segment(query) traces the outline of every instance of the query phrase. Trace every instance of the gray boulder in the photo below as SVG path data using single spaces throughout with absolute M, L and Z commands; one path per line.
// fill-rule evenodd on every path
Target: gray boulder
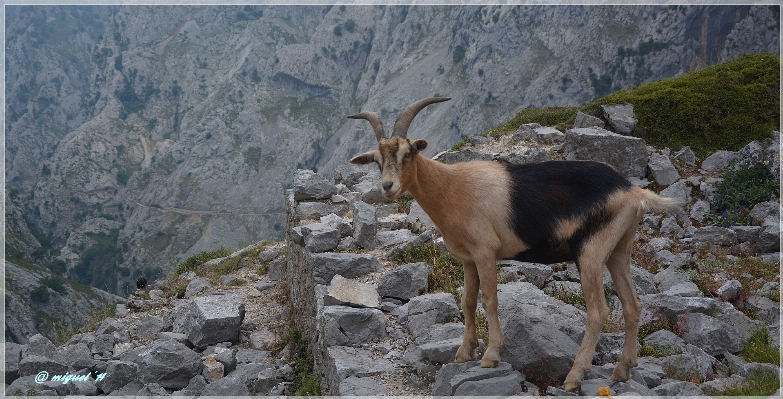
M 410 206 L 409 216 L 408 218 L 412 226 L 412 230 L 419 232 L 431 231 L 435 226 L 434 222 L 432 221 L 426 213 L 416 201 L 413 201 Z
M 605 162 L 613 166 L 623 175 L 633 177 L 645 177 L 647 167 L 647 151 L 645 141 L 639 138 L 620 135 L 600 128 L 578 128 L 567 130 L 564 145 L 567 160 L 593 160 Z
M 764 220 L 761 227 L 762 227 L 756 242 L 755 251 L 761 253 L 779 252 L 780 248 L 780 221 L 778 216 L 767 216 Z
M 445 340 L 429 342 L 420 346 L 422 357 L 425 359 L 433 363 L 442 364 L 453 362 L 456 356 L 456 353 L 462 342 L 462 338 L 458 337 Z
M 751 296 L 747 301 L 747 307 L 755 313 L 756 316 L 768 326 L 776 326 L 780 325 L 780 305 L 776 302 L 766 297 L 760 296 Z
M 662 293 L 673 296 L 688 297 L 701 297 L 704 295 L 700 290 L 696 284 L 690 281 L 684 281 L 670 287 Z
M 689 203 L 691 199 L 691 188 L 687 185 L 687 181 L 681 178 L 680 180 L 672 184 L 668 187 L 660 192 L 660 195 L 667 198 L 671 198 L 682 203 Z
M 594 357 L 594 363 L 598 364 L 615 363 L 619 360 L 625 340 L 625 332 L 615 332 L 613 333 L 601 333 L 599 339 Z M 637 341 L 637 349 L 641 348 Z M 637 340 L 635 336 L 633 340 Z
M 433 342 L 445 341 L 458 338 L 462 339 L 465 329 L 464 323 L 459 322 L 453 322 L 451 323 L 435 324 L 416 337 L 416 343 L 421 345 Z
M 40 334 L 36 334 L 29 338 L 27 345 L 26 355 L 41 356 L 51 358 L 54 356 L 56 349 L 55 345 L 47 338 Z
M 693 235 L 692 240 L 693 245 L 698 246 L 706 244 L 722 246 L 730 246 L 736 243 L 736 232 L 732 229 L 716 226 L 706 226 L 704 227 L 697 228 Z
M 500 268 L 500 274 L 508 279 L 508 281 L 515 281 L 519 280 L 523 281 L 527 281 L 540 288 L 544 286 L 553 273 L 553 268 L 549 265 L 534 263 L 522 262 L 511 260 L 504 260 L 497 263 Z M 521 275 L 525 278 L 520 279 Z
M 347 278 L 353 278 L 381 270 L 382 266 L 376 257 L 368 254 L 342 253 L 325 252 L 310 255 L 310 263 L 312 268 L 314 283 L 325 285 L 329 284 L 334 276 L 338 274 Z
M 341 346 L 333 346 L 326 349 L 326 358 L 325 377 L 328 383 L 329 387 L 340 387 L 340 382 L 351 376 L 360 377 L 366 377 L 394 372 L 394 365 L 386 359 L 380 358 L 374 358 L 371 352 L 365 349 Z M 336 394 L 336 392 L 328 392 L 328 394 Z M 321 394 L 327 394 L 326 391 Z
M 690 213 L 691 218 L 700 222 L 704 222 L 704 216 L 710 212 L 710 203 L 705 200 L 698 200 L 691 206 Z
M 703 396 L 706 394 L 695 384 L 687 381 L 667 380 L 663 380 L 662 383 L 653 389 L 657 395 L 667 397 L 694 396 Z
M 702 297 L 683 297 L 663 294 L 640 295 L 640 300 L 644 306 L 641 323 L 645 322 L 645 317 L 649 318 L 653 315 L 657 315 L 657 317 L 664 318 L 673 323 L 679 323 L 679 316 L 689 313 L 699 313 L 707 315 L 715 314 L 719 310 L 720 301 L 714 298 Z
M 573 128 L 580 128 L 597 127 L 604 128 L 605 124 L 603 120 L 597 117 L 590 115 L 584 113 L 578 110 L 574 123 Z
M 9 384 L 19 377 L 19 364 L 24 346 L 10 342 L 5 342 L 5 378 L 6 384 Z M 89 348 L 87 354 L 89 357 Z
M 326 199 L 337 193 L 337 187 L 331 184 L 322 176 L 310 170 L 303 170 L 301 169 L 296 171 L 293 180 L 293 184 L 294 200 L 298 201 L 318 199 Z
M 441 162 L 447 164 L 452 164 L 461 162 L 465 162 L 477 160 L 481 160 L 490 161 L 494 159 L 494 155 L 483 152 L 475 151 L 468 149 L 451 152 L 447 152 L 441 155 L 438 159 Z
M 382 182 L 380 174 L 368 174 L 362 177 L 358 183 L 350 187 L 352 191 L 357 192 L 361 201 L 372 204 L 376 204 L 390 202 L 383 195 L 381 187 Z
M 56 362 L 66 365 L 74 370 L 78 370 L 86 368 L 91 368 L 95 366 L 96 362 L 91 356 L 89 347 L 83 343 L 78 343 L 73 345 L 64 346 L 58 349 L 53 358 Z
M 301 202 L 296 205 L 296 217 L 301 220 L 320 220 L 320 218 L 331 214 L 344 215 L 348 213 L 348 206 L 345 204 L 330 204 L 322 202 Z
M 520 391 L 520 386 L 525 377 L 506 362 L 500 362 L 496 368 L 481 368 L 479 360 L 458 364 L 453 363 L 444 365 L 438 372 L 433 388 L 432 396 L 508 396 L 517 395 Z
M 653 276 L 650 272 L 645 269 L 631 265 L 631 276 L 637 291 L 638 295 L 644 295 L 648 294 L 657 293 L 655 282 Z
M 737 328 L 716 318 L 700 313 L 687 313 L 680 317 L 680 321 L 679 325 L 682 331 L 682 337 L 686 343 L 695 345 L 711 355 L 716 355 L 726 351 L 734 353 L 741 351 L 744 347 L 745 341 L 750 336 L 747 332 L 744 334 Z
M 621 134 L 627 135 L 631 133 L 638 121 L 635 116 L 632 104 L 620 104 L 616 105 L 603 105 L 601 106 L 603 110 L 605 118 L 615 131 Z
M 191 379 L 202 371 L 202 362 L 200 356 L 180 343 L 170 340 L 156 340 L 147 349 L 139 353 L 137 359 L 139 380 L 144 383 L 159 383 L 163 388 L 176 389 L 181 389 L 186 387 Z
M 381 278 L 378 284 L 378 294 L 383 297 L 404 300 L 408 300 L 416 296 L 421 295 L 426 293 L 428 288 L 428 282 L 429 266 L 423 262 L 402 265 L 384 274 Z
M 251 394 L 245 382 L 239 378 L 226 376 L 214 382 L 207 384 L 201 393 L 201 396 L 216 396 L 229 397 L 250 396 Z
M 110 360 L 107 365 L 104 377 L 96 381 L 96 386 L 104 392 L 112 392 L 119 389 L 136 380 L 138 375 L 138 367 L 136 363 L 122 361 Z M 138 387 L 134 392 L 138 391 Z
M 408 229 L 399 229 L 397 230 L 391 230 L 379 231 L 377 232 L 375 241 L 376 247 L 384 248 L 407 243 L 415 239 L 417 236 Z
M 516 165 L 539 162 L 543 162 L 552 160 L 552 157 L 546 149 L 538 147 L 534 147 L 532 148 L 528 148 L 520 152 L 513 152 L 506 154 L 500 154 L 497 158 L 498 161 Z
M 185 296 L 186 298 L 190 298 L 194 297 L 200 293 L 212 287 L 211 283 L 209 278 L 204 277 L 202 278 L 196 278 L 190 281 L 186 289 Z
M 343 305 L 355 307 L 359 307 L 380 308 L 380 297 L 376 288 L 372 285 L 347 279 L 339 275 L 335 275 L 330 284 L 324 297 L 324 305 Z
M 380 310 L 367 308 L 355 308 L 343 306 L 325 306 L 319 322 L 321 326 L 321 336 L 325 346 L 351 346 L 379 340 L 386 336 L 386 318 Z
M 20 360 L 18 365 L 19 371 L 19 375 L 22 377 L 36 375 L 42 371 L 47 371 L 50 375 L 65 374 L 68 370 L 68 366 L 64 364 L 43 356 L 35 355 L 25 356 Z
M 340 382 L 340 383 L 338 392 L 332 392 L 333 394 L 343 396 L 385 396 L 388 392 L 387 388 L 380 384 L 370 377 L 359 377 L 351 376 Z
M 714 374 L 715 367 L 720 363 L 716 359 L 694 345 L 686 344 L 685 353 L 659 358 L 664 369 L 668 374 L 684 380 L 698 379 L 704 376 Z M 662 380 L 661 384 L 665 383 Z
M 527 139 L 534 139 L 535 129 L 543 127 L 539 124 L 535 123 L 529 123 L 527 124 L 523 124 L 513 133 L 512 137 L 512 141 L 515 142 Z
M 191 305 L 185 321 L 185 330 L 188 335 L 188 339 L 196 346 L 202 348 L 215 343 L 229 341 L 237 341 L 239 334 L 239 329 L 243 321 L 245 312 L 244 305 L 244 297 L 236 293 L 216 291 L 209 295 L 195 298 Z
M 375 207 L 361 201 L 355 201 L 351 203 L 351 210 L 353 214 L 354 232 L 353 237 L 361 248 L 366 249 L 370 249 L 374 248 L 377 231 L 377 217 Z
M 695 166 L 697 161 L 695 153 L 691 150 L 689 146 L 685 146 L 674 154 L 674 158 L 679 161 L 683 162 L 688 165 Z
M 564 140 L 564 134 L 555 128 L 553 127 L 542 127 L 534 130 L 535 134 L 535 138 L 539 143 L 546 144 L 553 144 L 562 143 Z
M 663 186 L 668 186 L 678 181 L 681 177 L 676 169 L 672 164 L 668 156 L 660 154 L 654 153 L 649 157 L 648 166 L 650 173 L 657 183 Z
M 718 396 L 723 395 L 728 388 L 733 387 L 741 386 L 745 382 L 745 378 L 739 375 L 735 375 L 725 378 L 720 378 L 708 381 L 703 382 L 699 387 L 706 395 L 714 396 Z
M 369 174 L 374 174 L 380 176 L 378 169 L 373 164 L 363 165 L 359 165 L 348 163 L 335 166 L 333 173 L 335 184 L 342 184 L 350 188 L 360 182 L 361 178 Z
M 737 280 L 732 279 L 727 281 L 718 288 L 715 293 L 718 297 L 725 301 L 731 301 L 737 299 L 743 292 L 743 288 L 741 283 Z
M 643 345 L 646 347 L 657 348 L 660 352 L 670 354 L 668 355 L 681 354 L 684 352 L 686 344 L 684 340 L 672 332 L 667 330 L 659 330 L 643 338 Z
M 710 171 L 719 170 L 727 167 L 730 163 L 736 159 L 736 152 L 732 151 L 727 151 L 721 150 L 714 153 L 710 155 L 702 161 L 701 168 L 705 170 Z
M 458 317 L 460 313 L 455 300 L 451 294 L 445 293 L 436 293 L 432 294 L 426 294 L 412 298 L 407 305 L 408 309 L 408 328 L 416 338 L 432 325 L 450 321 L 454 317 Z
M 301 226 L 301 232 L 304 245 L 309 251 L 314 253 L 321 252 L 325 252 L 333 250 L 337 247 L 341 238 L 341 233 L 338 226 L 320 223 L 313 223 Z
M 533 319 L 522 313 L 509 314 L 504 312 L 501 319 L 501 326 L 504 338 L 507 344 L 501 351 L 501 359 L 519 367 L 537 368 L 546 367 L 542 372 L 554 378 L 564 378 L 570 370 L 574 359 L 579 349 L 579 344 L 566 334 L 557 329 L 555 325 L 543 319 L 539 320 Z
M 164 322 L 163 317 L 157 316 L 148 316 L 143 319 L 137 324 L 136 329 L 136 335 L 142 338 L 149 338 L 158 333 L 162 331 L 166 327 L 166 323 Z
M 780 203 L 773 201 L 766 201 L 768 202 L 757 203 L 751 210 L 750 215 L 752 219 L 754 225 L 762 225 L 766 219 L 766 218 L 770 216 L 779 217 L 780 211 Z
M 736 239 L 738 243 L 744 243 L 746 242 L 751 243 L 755 243 L 758 238 L 762 228 L 759 226 L 732 226 L 730 227 L 736 234 Z

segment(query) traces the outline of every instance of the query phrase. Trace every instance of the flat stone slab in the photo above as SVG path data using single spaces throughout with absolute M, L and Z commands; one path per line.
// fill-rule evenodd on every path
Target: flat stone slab
M 313 277 L 315 284 L 328 285 L 334 276 L 338 274 L 346 278 L 353 278 L 377 271 L 381 270 L 382 266 L 376 257 L 367 254 L 341 253 L 327 252 L 310 255 L 310 263 L 313 273 Z
M 385 396 L 388 392 L 387 388 L 380 384 L 370 377 L 360 377 L 350 376 L 341 382 L 339 386 L 339 392 L 335 392 L 335 394 L 343 396 Z
M 395 368 L 391 362 L 382 358 L 374 358 L 369 350 L 358 348 L 339 346 L 327 347 L 326 360 L 326 377 L 331 387 L 339 387 L 340 382 L 351 376 L 358 377 L 367 377 L 380 374 L 393 372 Z
M 380 297 L 375 286 L 345 278 L 339 275 L 335 275 L 332 280 L 327 290 L 327 294 L 324 297 L 324 306 L 337 305 L 341 305 L 357 307 L 380 308 Z
M 643 139 L 614 133 L 597 127 L 583 128 L 570 129 L 566 132 L 564 146 L 567 160 L 592 160 L 605 162 L 615 167 L 621 174 L 631 177 L 642 177 L 646 176 L 648 155 L 646 145 Z

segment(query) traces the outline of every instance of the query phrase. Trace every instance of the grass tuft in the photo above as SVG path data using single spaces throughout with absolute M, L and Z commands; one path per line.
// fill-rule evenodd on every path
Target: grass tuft
M 196 271 L 200 265 L 211 260 L 228 256 L 232 254 L 228 249 L 220 247 L 222 248 L 212 251 L 203 251 L 190 257 L 178 265 L 176 273 L 179 274 L 191 271 Z
M 460 295 L 459 288 L 463 285 L 464 279 L 464 272 L 462 263 L 449 255 L 448 252 L 442 251 L 437 247 L 433 241 L 421 245 L 409 248 L 395 256 L 393 260 L 399 264 L 403 264 L 419 262 L 425 262 L 430 266 L 431 272 L 428 277 L 428 288 L 429 292 L 447 292 L 452 294 L 458 303 L 460 303 Z
M 740 355 L 748 362 L 754 362 L 774 364 L 780 367 L 780 358 L 781 354 L 779 346 L 770 345 L 769 340 L 768 332 L 766 328 L 760 328 L 753 333 L 746 343 L 744 348 Z

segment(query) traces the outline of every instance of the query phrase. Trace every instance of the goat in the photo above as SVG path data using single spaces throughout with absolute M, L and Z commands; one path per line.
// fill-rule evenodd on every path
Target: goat
M 506 165 L 489 161 L 475 161 L 446 165 L 419 154 L 428 146 L 426 140 L 407 140 L 407 130 L 416 114 L 428 105 L 450 99 L 432 97 L 409 104 L 398 116 L 391 137 L 386 139 L 379 114 L 365 111 L 348 118 L 369 120 L 378 141 L 377 149 L 356 156 L 349 161 L 355 164 L 376 163 L 381 170 L 383 195 L 393 201 L 408 190 L 439 229 L 448 249 L 464 266 L 464 289 L 461 301 L 466 330 L 454 361 L 460 363 L 476 359 L 478 345 L 475 315 L 479 290 L 487 314 L 489 341 L 481 362 L 481 367 L 496 367 L 500 361 L 500 350 L 505 345 L 498 317 L 496 260 L 507 259 L 543 263 L 574 261 L 578 267 L 587 307 L 586 331 L 573 365 L 565 380 L 564 389 L 577 389 L 585 372 L 589 371 L 602 325 L 609 313 L 603 290 L 603 264 L 607 265 L 622 305 L 625 324 L 625 340 L 621 356 L 611 377 L 615 381 L 628 381 L 631 368 L 637 365 L 638 322 L 642 306 L 636 293 L 630 272 L 630 259 L 635 233 L 645 212 L 678 207 L 676 202 L 635 186 L 608 164 L 592 161 L 554 161 L 516 165 Z

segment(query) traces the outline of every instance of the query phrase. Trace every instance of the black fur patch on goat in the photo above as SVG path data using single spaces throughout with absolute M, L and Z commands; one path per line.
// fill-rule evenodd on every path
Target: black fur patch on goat
M 614 193 L 631 189 L 633 185 L 613 168 L 603 163 L 590 161 L 551 161 L 547 162 L 506 166 L 512 181 L 511 194 L 512 215 L 510 222 L 517 236 L 531 247 L 527 251 L 514 255 L 515 260 L 540 263 L 553 263 L 576 260 L 585 242 L 614 217 L 607 208 L 607 200 Z M 571 236 L 564 239 L 556 237 L 556 230 L 559 223 L 564 220 L 585 220 Z

